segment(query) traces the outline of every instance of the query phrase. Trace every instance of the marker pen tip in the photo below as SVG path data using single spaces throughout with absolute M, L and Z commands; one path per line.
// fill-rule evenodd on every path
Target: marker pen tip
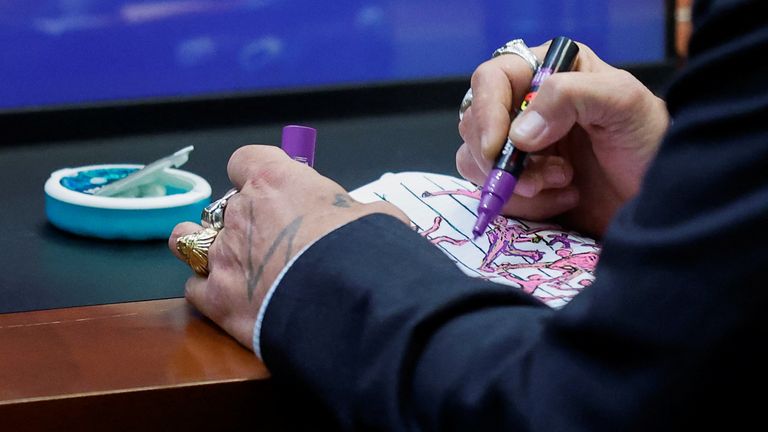
M 486 212 L 479 208 L 477 220 L 472 231 L 474 239 L 476 240 L 481 237 L 488 225 L 490 221 L 490 214 Z

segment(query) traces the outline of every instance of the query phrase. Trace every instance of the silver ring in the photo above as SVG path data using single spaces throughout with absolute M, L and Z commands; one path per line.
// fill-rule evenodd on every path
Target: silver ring
M 495 50 L 492 54 L 492 58 L 495 58 L 501 55 L 510 54 L 514 54 L 520 56 L 527 64 L 534 74 L 539 67 L 540 62 L 532 51 L 528 47 L 522 39 L 515 39 L 508 42 L 501 47 Z
M 224 226 L 224 213 L 228 200 L 239 191 L 234 188 L 228 191 L 223 197 L 215 201 L 204 208 L 201 215 L 201 225 L 205 228 L 211 228 L 215 230 L 221 230 Z
M 469 88 L 466 92 L 461 102 L 459 110 L 459 121 L 463 120 L 463 116 L 465 111 L 471 106 L 473 97 L 473 93 L 471 88 Z
M 530 50 L 522 39 L 515 39 L 506 43 L 501 47 L 495 50 L 492 54 L 492 59 L 501 55 L 512 54 L 520 56 L 527 64 L 534 75 L 541 64 L 533 52 Z M 463 119 L 464 112 L 471 106 L 473 97 L 472 89 L 470 87 L 465 94 L 461 102 L 459 110 L 459 121 Z

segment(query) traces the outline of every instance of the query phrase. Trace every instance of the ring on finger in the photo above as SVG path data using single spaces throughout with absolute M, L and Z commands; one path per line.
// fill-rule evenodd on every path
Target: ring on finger
M 178 251 L 194 272 L 203 277 L 209 275 L 208 260 L 208 253 L 210 248 L 219 232 L 218 230 L 211 228 L 205 228 L 196 232 L 179 237 L 176 242 L 176 247 Z
M 223 197 L 215 201 L 204 208 L 201 215 L 201 225 L 206 228 L 212 228 L 216 230 L 221 230 L 224 226 L 224 213 L 228 200 L 239 191 L 235 188 L 228 191 Z
M 507 55 L 511 54 L 516 55 L 524 60 L 534 75 L 541 64 L 535 54 L 531 51 L 522 39 L 515 39 L 506 43 L 501 47 L 495 50 L 492 54 L 492 58 L 495 58 L 501 55 Z M 464 114 L 468 108 L 472 105 L 473 95 L 472 89 L 469 88 L 462 99 L 458 113 L 459 121 L 462 121 Z

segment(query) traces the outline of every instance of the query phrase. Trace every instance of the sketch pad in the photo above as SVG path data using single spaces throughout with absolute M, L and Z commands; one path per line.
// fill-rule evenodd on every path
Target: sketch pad
M 48 220 L 60 229 L 81 235 L 110 239 L 142 240 L 167 238 L 176 224 L 185 220 L 198 221 L 202 210 L 210 202 L 211 186 L 202 178 L 190 172 L 168 168 L 152 182 L 118 196 L 96 196 L 91 193 L 99 187 L 121 179 L 143 167 L 143 165 L 113 164 L 60 169 L 52 173 L 45 185 L 45 207 Z
M 403 210 L 410 219 L 415 230 L 443 251 L 468 275 L 519 288 L 532 294 L 550 306 L 557 308 L 564 306 L 584 287 L 590 284 L 594 278 L 594 269 L 599 256 L 600 246 L 596 241 L 552 224 L 532 222 L 502 216 L 492 222 L 481 237 L 474 241 L 472 231 L 476 219 L 479 196 L 478 188 L 470 182 L 450 176 L 419 172 L 387 173 L 378 180 L 351 192 L 352 197 L 360 202 L 388 201 Z

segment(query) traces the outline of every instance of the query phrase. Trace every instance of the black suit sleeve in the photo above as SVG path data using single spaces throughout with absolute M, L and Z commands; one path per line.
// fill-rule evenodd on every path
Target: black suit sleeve
M 276 378 L 322 400 L 345 428 L 363 429 L 600 431 L 605 430 L 688 430 L 728 423 L 730 430 L 762 418 L 759 393 L 766 387 L 768 356 L 762 346 L 768 335 L 768 286 L 764 272 L 768 259 L 768 102 L 766 91 L 768 27 L 758 1 L 697 1 L 697 25 L 690 64 L 667 98 L 675 122 L 647 176 L 639 196 L 622 209 L 607 232 L 595 283 L 558 312 L 513 289 L 466 277 L 438 250 L 396 220 L 382 215 L 371 215 L 336 230 L 309 249 L 287 273 L 267 309 L 261 337 L 264 360 Z

